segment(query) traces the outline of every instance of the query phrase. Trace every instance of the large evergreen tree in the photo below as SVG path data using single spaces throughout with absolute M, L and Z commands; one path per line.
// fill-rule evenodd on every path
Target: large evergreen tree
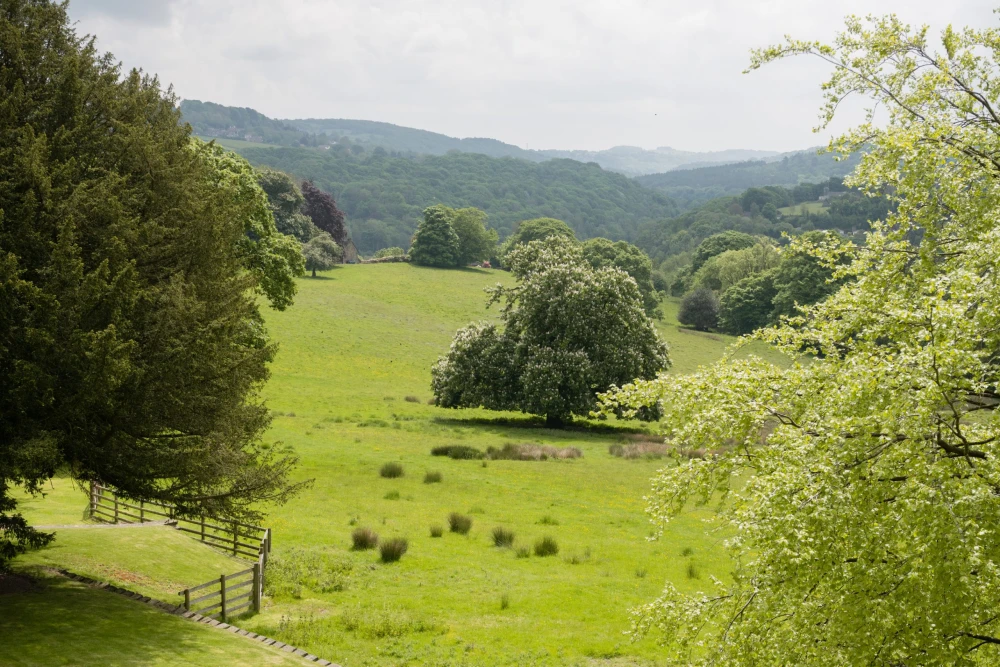
M 278 234 L 265 196 L 244 159 L 193 139 L 179 119 L 175 97 L 140 72 L 123 73 L 110 57 L 97 54 L 92 41 L 75 35 L 63 4 L 34 0 L 1 0 L 0 13 L 0 569 L 18 552 L 46 541 L 16 513 L 12 485 L 35 491 L 62 466 L 80 481 L 101 480 L 131 498 L 168 500 L 185 512 L 201 511 L 239 517 L 255 517 L 254 502 L 285 499 L 292 489 L 287 478 L 294 459 L 260 447 L 270 417 L 258 394 L 275 350 L 263 327 L 256 294 L 261 294 L 281 309 L 291 302 L 295 286 L 291 275 L 302 270 L 298 242 Z

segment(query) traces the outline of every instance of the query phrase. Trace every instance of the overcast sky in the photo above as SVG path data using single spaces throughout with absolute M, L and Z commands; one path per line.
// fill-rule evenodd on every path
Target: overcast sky
M 112 52 L 128 67 L 140 67 L 174 86 L 180 97 L 254 108 L 274 118 L 353 118 L 384 121 L 464 137 L 490 137 L 529 148 L 602 149 L 621 144 L 699 150 L 738 148 L 792 150 L 825 143 L 827 135 L 812 135 L 820 102 L 819 84 L 827 70 L 817 60 L 786 61 L 744 76 L 749 49 L 780 41 L 784 34 L 811 39 L 830 39 L 844 15 L 894 12 L 913 23 L 991 26 L 998 20 L 992 11 L 996 0 L 416 0 L 71 0 L 70 11 L 81 33 L 96 34 L 101 48 Z

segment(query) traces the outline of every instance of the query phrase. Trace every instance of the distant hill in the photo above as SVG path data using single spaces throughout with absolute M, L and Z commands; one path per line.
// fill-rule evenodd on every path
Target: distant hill
M 837 161 L 832 154 L 818 154 L 815 149 L 781 155 L 778 159 L 748 161 L 725 165 L 716 165 L 690 169 L 681 169 L 655 174 L 641 176 L 636 179 L 640 184 L 658 190 L 671 197 L 684 210 L 718 197 L 737 195 L 752 187 L 776 186 L 791 187 L 803 183 L 815 183 L 825 181 L 832 177 L 842 177 L 848 175 L 858 164 L 861 156 L 855 155 L 844 161 Z
M 455 207 L 475 206 L 488 212 L 490 224 L 506 237 L 519 221 L 539 217 L 555 217 L 566 221 L 582 239 L 601 236 L 616 240 L 631 240 L 643 224 L 677 214 L 677 208 L 669 198 L 622 175 L 604 170 L 598 166 L 559 158 L 539 163 L 510 158 L 495 158 L 480 154 L 455 152 L 440 156 L 394 157 L 382 149 L 356 154 L 350 151 L 283 147 L 267 148 L 235 147 L 254 164 L 275 167 L 301 178 L 312 179 L 320 188 L 332 194 L 347 215 L 353 239 L 362 253 L 371 253 L 380 248 L 394 246 L 407 247 L 425 206 L 441 203 Z
M 617 146 L 603 151 L 559 150 L 528 150 L 490 138 L 458 138 L 434 132 L 369 120 L 324 119 L 274 120 L 250 108 L 229 107 L 209 102 L 186 100 L 180 105 L 183 116 L 197 135 L 285 146 L 310 146 L 341 145 L 364 151 L 380 148 L 393 155 L 444 155 L 453 151 L 482 154 L 493 157 L 510 157 L 536 162 L 557 158 L 573 159 L 582 162 L 595 162 L 605 169 L 633 176 L 667 171 L 672 169 L 708 164 L 721 164 L 772 157 L 779 154 L 772 151 L 732 150 L 709 152 L 682 151 L 667 147 L 650 150 L 629 146 Z

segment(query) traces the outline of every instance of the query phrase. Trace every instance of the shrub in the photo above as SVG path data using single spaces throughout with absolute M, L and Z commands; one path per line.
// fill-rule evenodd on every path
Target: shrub
M 408 541 L 404 538 L 392 538 L 382 543 L 379 548 L 380 550 L 381 562 L 388 563 L 399 561 L 403 555 L 408 551 Z
M 467 534 L 471 529 L 473 521 L 471 517 L 455 513 L 450 514 L 448 519 L 450 531 L 461 534 Z
M 545 536 L 536 541 L 534 547 L 534 552 L 536 556 L 543 557 L 558 554 L 559 550 L 557 542 L 552 538 L 548 536 Z
M 419 398 L 410 394 L 403 399 L 407 402 L 414 403 L 419 403 L 421 402 Z
M 397 500 L 400 498 L 400 494 L 398 490 L 394 490 L 386 493 L 383 499 L 390 500 Z
M 493 447 L 489 447 L 486 454 L 486 458 L 497 460 L 508 460 L 537 461 L 551 459 L 573 459 L 583 457 L 580 449 L 573 447 L 558 448 L 531 444 L 520 444 L 506 443 L 502 449 L 497 449 Z
M 404 476 L 404 470 L 401 464 L 397 462 L 390 462 L 383 465 L 380 470 L 380 475 L 384 478 L 398 478 Z
M 373 258 L 376 259 L 380 259 L 390 257 L 401 257 L 405 255 L 405 251 L 400 247 L 389 247 L 380 249 L 374 253 Z
M 492 536 L 493 542 L 496 547 L 508 548 L 513 546 L 515 536 L 512 530 L 501 527 L 495 527 L 492 532 Z
M 448 445 L 433 448 L 430 453 L 434 456 L 446 456 L 450 458 L 459 460 L 468 459 L 484 459 L 484 453 L 475 448 L 463 445 Z
M 430 534 L 432 538 L 437 538 L 442 537 L 443 533 L 443 528 L 439 525 L 432 525 L 430 528 Z
M 528 547 L 524 546 L 516 549 L 515 553 L 517 558 L 528 558 L 530 555 L 530 551 Z
M 425 484 L 439 483 L 442 482 L 442 473 L 434 471 L 436 472 L 428 472 L 425 474 L 424 481 Z
M 359 527 L 352 532 L 352 541 L 354 550 L 366 550 L 374 548 L 378 543 L 378 534 L 369 528 L 363 527 Z
M 691 326 L 700 331 L 706 331 L 716 327 L 719 313 L 719 301 L 712 290 L 704 287 L 693 290 L 683 298 L 677 315 L 678 321 L 682 324 Z

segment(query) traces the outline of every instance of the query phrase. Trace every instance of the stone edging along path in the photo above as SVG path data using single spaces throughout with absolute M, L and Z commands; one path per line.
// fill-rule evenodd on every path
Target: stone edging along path
M 186 611 L 183 606 L 176 606 L 144 596 L 129 590 L 73 573 L 63 569 L 57 569 L 58 573 L 70 579 L 95 588 L 100 588 L 150 606 L 167 613 L 223 630 L 254 640 L 300 657 L 306 661 L 320 665 L 335 667 L 340 666 L 311 654 L 303 650 L 276 640 L 241 629 L 233 625 L 217 621 L 209 617 Z

